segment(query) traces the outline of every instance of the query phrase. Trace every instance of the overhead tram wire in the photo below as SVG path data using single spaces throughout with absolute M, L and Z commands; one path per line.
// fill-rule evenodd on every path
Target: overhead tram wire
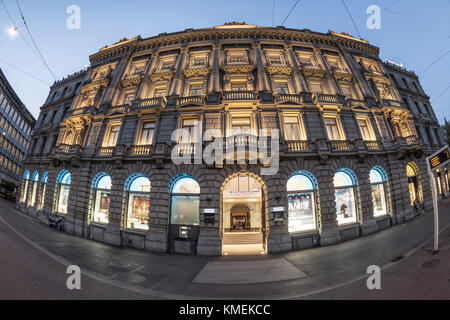
M 361 37 L 361 36 L 359 32 L 358 28 L 354 20 L 352 15 L 344 1 L 345 0 L 341 0 L 341 1 L 343 4 L 350 17 L 353 24 L 359 37 L 360 39 Z
M 299 2 L 301 0 L 297 0 L 293 7 L 291 9 L 288 14 L 283 21 L 281 25 L 282 26 L 284 26 L 284 24 L 287 19 L 293 11 Z
M 45 60 L 38 47 L 31 33 L 24 16 L 19 3 L 18 0 L 16 0 L 17 5 L 21 15 L 22 20 L 33 43 L 42 61 L 48 70 L 52 75 L 55 81 L 57 80 L 57 78 L 55 74 L 50 68 Z
M 448 50 L 445 54 L 441 56 L 434 61 L 428 66 L 417 74 L 420 75 L 422 74 L 429 69 L 435 64 L 441 60 L 448 54 L 450 53 L 450 50 Z
M 4 63 L 4 64 L 25 74 L 32 78 L 41 82 L 50 87 L 52 85 L 50 84 L 44 80 L 41 79 L 29 73 L 28 72 L 21 69 L 20 68 L 13 65 L 2 59 L 0 59 L 0 62 Z

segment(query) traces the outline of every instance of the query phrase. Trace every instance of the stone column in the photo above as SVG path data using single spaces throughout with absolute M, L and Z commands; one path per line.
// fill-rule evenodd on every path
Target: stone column
M 178 97 L 181 93 L 182 87 L 182 74 L 184 67 L 185 63 L 185 59 L 187 48 L 183 47 L 178 58 L 175 69 L 175 74 L 173 82 L 169 92 L 169 96 L 177 95 Z
M 152 55 L 148 62 L 147 61 L 146 70 L 145 68 L 143 79 L 137 91 L 136 95 L 136 99 L 144 99 L 148 98 L 148 92 L 150 84 L 150 78 L 149 80 L 150 70 L 151 70 L 153 65 L 157 59 L 158 58 L 154 56 L 156 55 Z
M 111 175 L 112 182 L 110 194 L 110 203 L 108 219 L 108 223 L 105 230 L 104 237 L 104 242 L 113 245 L 120 246 L 122 242 L 121 236 L 122 222 L 123 210 L 126 210 L 124 197 L 126 194 L 124 191 L 124 186 L 126 178 L 122 170 L 116 168 Z
M 211 68 L 211 73 L 208 86 L 209 92 L 216 92 L 220 91 L 220 78 L 219 80 L 220 73 L 219 56 L 220 52 L 219 51 L 219 46 L 218 44 L 214 44 L 213 51 L 211 54 L 210 62 L 209 64 Z
M 257 71 L 257 75 L 258 91 L 268 91 L 270 87 L 268 84 L 268 80 L 266 71 L 262 62 L 262 59 L 260 49 L 258 45 L 258 44 L 253 47 L 255 60 Z
M 320 242 L 322 246 L 336 243 L 340 241 L 340 235 L 338 227 L 336 211 L 336 205 L 334 191 L 334 172 L 329 168 L 328 164 L 323 163 L 319 167 L 317 178 L 319 187 L 318 193 L 320 200 L 320 213 L 319 222 Z
M 290 66 L 292 66 L 293 70 L 293 74 L 295 90 L 296 93 L 308 91 L 308 87 L 306 81 L 303 77 L 299 68 L 295 54 L 293 51 L 292 46 L 289 46 L 286 50 L 287 56 Z
M 397 159 L 392 155 L 388 156 L 387 166 L 386 170 L 390 173 L 388 182 L 390 185 L 392 206 L 393 222 L 395 224 L 403 223 L 408 218 L 414 215 L 414 208 L 410 204 L 410 198 L 408 184 L 408 180 L 406 174 L 406 165 L 401 161 Z
M 378 228 L 376 220 L 373 214 L 373 207 L 372 194 L 370 182 L 369 178 L 370 176 L 370 166 L 366 163 L 358 163 L 357 166 L 357 171 L 359 191 L 359 203 L 360 207 L 359 214 L 359 220 L 361 227 L 362 235 L 366 235 L 377 232 Z

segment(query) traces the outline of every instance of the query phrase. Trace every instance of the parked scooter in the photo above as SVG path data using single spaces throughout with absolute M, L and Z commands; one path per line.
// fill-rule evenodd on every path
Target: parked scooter
M 49 218 L 49 226 L 54 228 L 59 231 L 62 231 L 63 229 L 63 224 L 64 220 L 62 216 L 58 215 L 51 215 Z

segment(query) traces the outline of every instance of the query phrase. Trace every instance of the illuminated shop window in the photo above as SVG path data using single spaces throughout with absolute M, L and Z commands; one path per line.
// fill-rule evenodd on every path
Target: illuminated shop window
M 306 171 L 302 171 L 295 174 L 288 180 L 287 184 L 288 210 L 288 226 L 289 232 L 312 230 L 316 229 L 316 216 L 315 201 L 317 189 L 317 182 L 313 175 Z
M 200 187 L 197 181 L 188 176 L 183 176 L 174 182 L 171 188 L 171 224 L 192 225 L 199 225 L 199 215 L 200 193 Z
M 62 170 L 58 176 L 57 183 L 58 196 L 57 209 L 57 213 L 63 214 L 67 214 L 68 206 L 69 194 L 70 190 L 71 174 L 66 170 Z
M 150 180 L 142 174 L 137 174 L 132 176 L 130 180 L 126 189 L 128 194 L 128 200 L 126 228 L 135 229 L 148 230 L 148 220 L 150 205 L 150 188 L 151 190 Z
M 410 197 L 410 205 L 414 207 L 415 201 L 419 201 L 418 192 L 418 188 L 417 169 L 417 165 L 413 162 L 412 162 L 407 165 L 406 170 L 408 181 L 408 185 Z
M 40 195 L 39 199 L 38 210 L 42 210 L 44 204 L 46 188 L 47 184 L 48 176 L 48 172 L 45 172 L 42 174 L 41 181 Z
M 92 221 L 100 223 L 109 223 L 108 216 L 109 218 L 110 200 L 111 178 L 108 174 L 103 173 L 96 176 L 99 176 L 94 180 L 93 187 L 93 194 L 94 208 L 93 212 Z
M 343 224 L 352 223 L 356 223 L 356 214 L 357 212 L 355 192 L 356 194 L 356 177 L 353 172 L 349 169 L 341 169 L 335 174 L 334 179 L 335 194 L 336 208 L 337 220 L 339 225 Z
M 387 214 L 386 197 L 386 187 L 387 177 L 385 171 L 380 167 L 375 167 L 370 170 L 370 180 L 372 196 L 373 206 L 373 213 L 375 217 L 382 216 Z
M 36 171 L 34 171 L 32 175 L 32 192 L 30 201 L 29 205 L 33 207 L 35 205 L 36 201 L 38 187 L 39 179 L 39 173 Z
M 26 198 L 27 190 L 28 190 L 28 186 L 30 175 L 30 174 L 29 170 L 26 170 L 23 177 L 24 179 L 23 187 L 21 191 L 21 197 L 20 202 L 25 202 Z M 7 159 L 5 157 L 5 163 Z

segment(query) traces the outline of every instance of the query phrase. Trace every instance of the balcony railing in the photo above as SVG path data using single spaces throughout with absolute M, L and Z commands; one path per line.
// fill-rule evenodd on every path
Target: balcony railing
M 130 147 L 129 152 L 130 155 L 135 156 L 141 156 L 150 155 L 151 152 L 153 148 L 153 145 L 137 145 Z
M 303 152 L 312 151 L 311 145 L 309 141 L 303 140 L 287 140 L 285 143 L 286 148 L 286 152 Z
M 381 143 L 375 140 L 376 141 L 364 141 L 365 146 L 367 150 L 381 150 Z
M 177 105 L 183 105 L 195 103 L 193 104 L 199 104 L 204 105 L 205 103 L 205 97 L 203 96 L 190 96 L 188 97 L 182 97 L 177 100 Z
M 248 147 L 257 148 L 258 146 L 258 137 L 253 135 L 243 134 L 238 134 L 225 138 L 226 143 L 226 147 L 229 148 L 232 146 L 237 147 L 244 148 Z
M 226 100 L 257 100 L 258 98 L 257 94 L 253 91 L 224 91 L 223 94 L 223 99 Z
M 406 137 L 397 137 L 394 141 L 394 143 L 398 146 L 406 146 L 418 144 L 419 142 L 418 138 L 414 136 L 410 136 Z
M 317 99 L 317 102 L 328 103 L 338 104 L 342 104 L 345 103 L 345 98 L 341 96 L 337 95 L 327 94 L 318 94 L 316 95 Z
M 343 140 L 342 141 L 338 140 L 329 140 L 330 143 L 332 151 L 347 151 L 352 150 L 352 147 L 349 141 Z
M 234 57 L 229 57 L 225 59 L 225 64 L 228 65 L 235 65 L 250 64 L 250 59 L 246 57 L 238 58 L 240 57 L 232 58 Z
M 297 94 L 276 94 L 275 97 L 275 102 L 279 102 L 287 100 L 294 101 L 300 103 L 302 102 L 302 98 L 301 95 Z
M 124 104 L 126 105 L 111 106 L 108 111 L 109 114 L 116 113 L 125 113 L 127 110 L 129 106 L 128 104 Z
M 176 152 L 180 155 L 187 154 L 191 154 L 191 155 L 195 154 L 195 153 L 197 149 L 197 144 L 195 143 L 180 143 L 176 145 Z
M 96 155 L 99 156 L 105 157 L 110 156 L 112 156 L 114 152 L 115 147 L 113 146 L 109 146 L 107 147 L 99 147 L 97 150 Z
M 73 145 L 63 144 L 59 144 L 56 149 L 57 153 L 70 154 L 80 154 L 81 152 L 82 147 L 81 146 L 77 144 Z
M 95 107 L 89 106 L 85 107 L 83 107 L 75 109 L 69 110 L 67 114 L 66 113 L 66 118 L 69 117 L 73 116 L 89 114 L 93 114 L 94 108 Z
M 136 100 L 132 102 L 132 108 L 135 109 L 147 108 L 152 107 L 156 107 L 160 106 L 162 107 L 164 106 L 166 101 L 164 97 L 155 97 L 151 98 L 142 100 Z

